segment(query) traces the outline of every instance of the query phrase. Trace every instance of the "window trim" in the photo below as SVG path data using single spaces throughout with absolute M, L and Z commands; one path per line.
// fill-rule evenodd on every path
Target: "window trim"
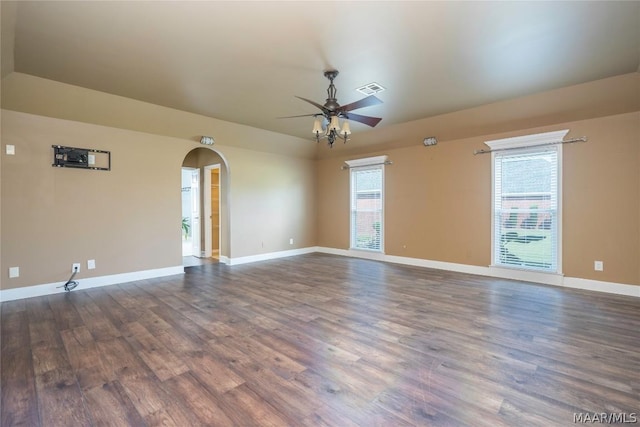
M 365 158 L 346 160 L 345 162 L 350 169 L 358 167 L 371 166 L 384 165 L 388 159 L 388 155 L 383 155 L 381 156 L 377 156 Z
M 349 250 L 385 254 L 385 166 L 388 159 L 387 155 L 381 156 L 377 156 L 365 158 L 349 160 L 345 161 L 349 170 Z M 381 209 L 380 213 L 381 217 L 380 250 L 355 247 L 353 239 L 354 235 L 353 228 L 353 172 L 367 170 L 372 169 L 381 169 L 381 187 L 380 196 Z
M 496 152 L 491 152 L 491 262 L 490 267 L 495 268 L 511 270 L 517 270 L 548 275 L 562 275 L 563 267 L 562 261 L 563 235 L 562 231 L 563 215 L 562 191 L 563 187 L 563 152 L 561 143 L 570 129 L 563 130 L 488 141 L 484 142 L 492 150 L 505 150 L 518 149 L 518 151 L 529 151 L 533 152 L 545 149 L 542 147 L 535 147 L 545 144 L 559 143 L 556 147 L 557 157 L 557 244 L 556 249 L 557 253 L 556 266 L 556 271 L 546 271 L 538 269 L 528 268 L 520 266 L 497 264 L 495 258 L 496 250 L 495 231 L 496 233 L 495 214 L 495 183 L 495 166 Z

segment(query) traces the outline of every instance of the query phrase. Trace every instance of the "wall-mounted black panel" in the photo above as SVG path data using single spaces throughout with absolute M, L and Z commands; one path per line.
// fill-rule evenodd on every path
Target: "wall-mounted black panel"
M 54 153 L 54 162 L 51 166 L 58 167 L 67 167 L 97 170 L 110 170 L 111 166 L 110 152 L 108 151 L 53 145 Z

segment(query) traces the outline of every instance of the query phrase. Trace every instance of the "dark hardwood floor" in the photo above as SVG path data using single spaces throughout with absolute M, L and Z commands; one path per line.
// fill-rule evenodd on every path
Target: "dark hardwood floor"
M 640 299 L 581 291 L 319 254 L 313 254 L 239 266 L 211 264 L 187 268 L 184 275 L 87 290 L 80 287 L 70 293 L 2 303 L 1 354 L 2 426 L 195 425 L 228 426 L 533 426 L 574 425 L 574 413 L 622 413 L 627 421 L 640 418 Z

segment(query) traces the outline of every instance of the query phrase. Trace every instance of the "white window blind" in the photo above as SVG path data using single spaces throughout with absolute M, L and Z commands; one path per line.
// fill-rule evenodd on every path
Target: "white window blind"
M 524 148 L 493 153 L 494 168 L 493 211 L 493 263 L 497 266 L 515 267 L 550 272 L 559 272 L 559 146 L 553 146 Z
M 351 170 L 351 248 L 383 252 L 383 165 L 352 167 Z

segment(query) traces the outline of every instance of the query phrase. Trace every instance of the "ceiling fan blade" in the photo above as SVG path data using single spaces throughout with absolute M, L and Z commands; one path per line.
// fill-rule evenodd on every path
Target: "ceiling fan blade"
M 320 109 L 321 111 L 326 112 L 327 110 L 324 106 L 313 101 L 302 97 L 296 96 L 296 98 L 298 98 L 311 104 Z
M 340 107 L 340 110 L 345 112 L 350 111 L 357 109 L 366 107 L 376 105 L 383 103 L 384 102 L 373 95 L 370 95 L 358 101 L 348 104 L 344 106 Z
M 381 118 L 373 117 L 360 115 L 353 113 L 348 112 L 348 113 L 343 114 L 346 119 L 362 123 L 372 127 L 374 127 L 383 119 Z
M 292 118 L 304 117 L 317 116 L 322 114 L 320 113 L 313 113 L 315 114 L 311 114 L 297 115 L 291 116 L 277 117 L 277 119 Z

